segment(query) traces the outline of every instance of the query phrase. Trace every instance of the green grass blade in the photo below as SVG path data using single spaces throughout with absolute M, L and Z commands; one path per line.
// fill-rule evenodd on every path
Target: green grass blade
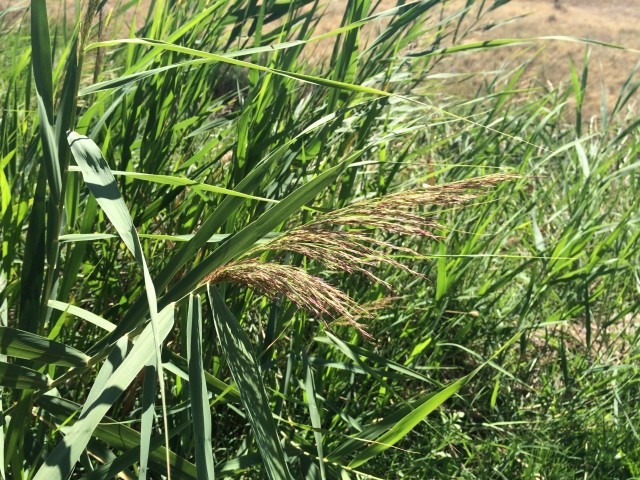
M 116 327 L 114 324 L 103 318 L 93 313 L 79 307 L 63 302 L 55 300 L 49 300 L 48 306 L 59 311 L 68 313 L 84 320 L 92 324 L 109 332 L 113 331 Z
M 108 462 L 83 476 L 78 480 L 109 480 L 118 477 L 119 473 L 131 466 L 140 458 L 140 447 L 136 446 L 119 455 L 112 461 Z M 173 478 L 195 479 L 195 467 L 185 460 L 172 453 L 172 459 L 177 459 L 177 461 L 172 461 L 172 472 Z M 150 463 L 151 467 L 160 469 L 164 464 L 164 454 L 160 450 L 164 441 L 164 435 L 157 435 L 150 440 Z M 184 424 L 170 431 L 170 438 L 180 433 L 187 428 L 190 424 Z M 185 466 L 190 465 L 189 471 L 185 468 L 181 470 L 177 469 Z M 155 373 L 151 378 L 155 380 Z M 154 454 L 155 453 L 156 461 L 154 461 Z
M 580 141 L 576 140 L 575 146 L 576 148 L 576 152 L 579 164 L 585 179 L 588 179 L 591 173 L 591 170 L 587 156 L 587 154 L 584 149 Z
M 5 428 L 0 428 L 0 478 L 6 478 L 5 466 Z M 0 325 L 8 325 L 8 301 L 4 298 L 0 300 Z M 0 292 L 4 292 L 7 284 L 4 270 L 0 268 Z M 1 402 L 0 405 L 0 416 L 4 416 L 4 408 Z M 0 361 L 6 361 L 7 359 L 5 355 L 0 355 Z M 3 395 L 3 389 L 0 387 L 0 395 Z M 1 167 L 0 171 L 2 171 Z
M 306 352 L 303 352 L 303 362 L 306 372 L 304 385 L 306 390 L 308 407 L 312 425 L 314 429 L 314 435 L 318 457 L 321 480 L 326 480 L 326 476 L 323 443 L 323 436 L 321 431 L 322 427 L 322 421 L 316 398 L 316 391 L 315 382 L 313 376 L 313 370 L 309 364 Z
M 151 359 L 144 368 L 144 375 L 142 401 L 142 408 L 140 434 L 139 465 L 139 479 L 143 480 L 147 478 L 150 453 L 151 449 L 151 437 L 153 428 L 156 391 L 157 374 L 155 364 L 155 359 Z
M 437 262 L 437 272 L 436 295 L 436 299 L 440 299 L 444 296 L 448 289 L 448 280 L 447 276 L 448 264 L 446 254 L 446 248 L 445 243 L 439 243 L 439 256 Z
M 97 399 L 106 386 L 113 374 L 120 366 L 126 357 L 129 346 L 129 340 L 125 337 L 121 337 L 112 348 L 106 360 L 100 369 L 94 381 L 91 389 L 82 407 L 81 416 L 85 414 L 90 405 L 94 404 Z
M 141 366 L 145 364 L 155 355 L 156 347 L 155 336 L 149 324 L 135 343 L 133 348 L 119 366 L 113 372 L 106 383 L 99 389 L 92 388 L 89 395 L 95 400 L 86 404 L 80 416 L 64 438 L 53 450 L 35 476 L 34 480 L 62 480 L 68 477 L 101 420 L 109 409 L 135 378 Z M 160 338 L 164 339 L 169 333 L 173 325 L 174 307 L 172 303 L 159 313 Z
M 110 240 L 115 238 L 119 238 L 118 235 L 113 234 L 95 233 L 79 234 L 67 234 L 59 236 L 61 243 L 89 242 L 103 240 Z M 176 235 L 162 234 L 146 234 L 140 233 L 139 236 L 142 239 L 156 240 L 168 242 L 187 242 L 194 238 L 193 234 Z M 208 239 L 207 243 L 220 243 L 229 238 L 232 234 L 215 234 Z M 258 243 L 268 241 L 279 234 L 276 232 L 270 232 L 257 241 Z
M 94 432 L 94 436 L 114 449 L 125 450 L 125 460 L 127 464 L 123 467 L 131 465 L 139 459 L 140 433 L 123 423 L 105 416 Z M 81 409 L 80 405 L 66 399 L 48 395 L 44 395 L 37 400 L 37 404 L 49 413 L 55 416 L 60 423 L 65 422 L 76 414 Z M 169 452 L 172 473 L 178 477 L 192 480 L 196 480 L 196 470 L 194 465 L 184 458 L 177 455 L 173 452 Z M 163 436 L 159 439 L 152 439 L 151 446 L 150 463 L 157 472 L 166 473 L 166 466 L 165 462 L 167 454 L 162 444 Z
M 114 176 L 120 176 L 154 183 L 179 187 L 188 187 L 196 191 L 207 192 L 225 195 L 236 196 L 244 199 L 261 201 L 269 203 L 277 203 L 277 200 L 251 195 L 230 189 L 206 184 L 177 176 L 141 173 L 135 172 L 112 171 Z M 70 171 L 75 170 L 71 167 Z
M 90 358 L 87 355 L 76 349 L 58 342 L 52 341 L 38 335 L 20 330 L 7 327 L 0 327 L 0 353 L 12 357 L 33 360 L 44 363 L 72 367 L 78 367 L 85 366 Z
M 187 322 L 187 358 L 189 366 L 189 388 L 191 400 L 191 409 L 193 421 L 195 448 L 195 460 L 198 471 L 198 480 L 215 479 L 213 452 L 211 440 L 212 430 L 211 415 L 205 378 L 203 362 L 202 327 L 202 318 L 201 305 L 198 296 L 190 295 L 189 300 L 189 306 Z
M 49 185 L 49 196 L 47 204 L 45 248 L 47 263 L 46 275 L 41 283 L 42 287 L 39 315 L 33 319 L 37 322 L 44 324 L 48 315 L 46 304 L 50 296 L 55 290 L 55 273 L 59 258 L 59 251 L 57 239 L 62 225 L 60 219 L 62 208 L 64 183 L 61 165 L 59 158 L 60 150 L 59 140 L 53 127 L 55 121 L 54 114 L 52 52 L 49 34 L 46 2 L 42 0 L 31 0 L 31 34 L 33 74 L 36 88 L 37 106 L 39 114 L 40 137 L 44 155 L 40 167 L 46 171 Z M 34 277 L 28 282 L 33 285 Z
M 52 64 L 51 60 L 52 56 L 48 23 L 46 0 L 31 0 L 31 33 L 33 71 L 37 94 L 41 97 L 46 119 L 49 125 L 52 125 L 54 120 L 53 109 L 53 81 Z
M 38 105 L 40 133 L 44 154 L 44 166 L 47 173 L 48 181 L 53 201 L 58 205 L 61 199 L 62 189 L 62 177 L 58 154 L 58 148 L 54 130 L 50 123 L 47 120 L 44 104 L 40 96 L 38 96 Z
M 119 40 L 109 41 L 94 43 L 86 48 L 93 48 L 113 46 L 124 44 L 129 44 L 142 45 L 157 48 L 161 50 L 185 54 L 209 60 L 211 62 L 222 62 L 256 71 L 275 74 L 283 77 L 294 78 L 301 81 L 332 88 L 336 88 L 359 93 L 377 95 L 386 97 L 393 96 L 393 94 L 374 88 L 361 85 L 333 80 L 307 74 L 285 71 L 263 66 L 253 63 L 240 60 L 222 55 L 207 52 L 164 42 L 139 39 L 123 39 Z
M 308 39 L 300 39 L 253 47 L 227 52 L 220 53 L 219 56 L 231 59 L 250 56 L 257 54 L 271 53 L 279 51 L 302 46 L 328 39 L 360 28 L 368 23 L 403 12 L 405 13 L 409 21 L 415 18 L 411 11 L 405 12 L 413 8 L 427 10 L 439 2 L 441 0 L 432 0 L 429 5 L 423 5 L 423 0 L 416 0 L 374 14 Z M 86 95 L 100 91 L 127 85 L 148 77 L 176 68 L 199 65 L 210 60 L 205 59 L 196 59 L 172 64 L 140 72 L 128 73 L 119 78 L 96 83 L 83 88 L 79 94 Z M 88 50 L 105 46 L 117 44 L 121 40 L 115 40 L 108 42 L 100 42 L 87 46 Z M 158 56 L 158 52 L 151 52 L 144 57 L 144 61 L 139 62 L 138 67 L 149 64 L 151 60 Z M 169 37 L 169 41 L 179 38 L 181 32 L 177 31 Z M 187 29 L 190 23 L 195 23 L 199 21 L 194 17 L 189 23 L 185 23 L 181 29 Z M 204 11 L 200 14 L 204 17 L 210 13 Z M 215 7 L 209 7 L 210 11 L 215 11 Z
M 11 364 L 4 362 L 0 362 L 0 385 L 20 390 L 25 389 L 49 389 L 51 381 L 48 376 L 44 374 L 23 366 L 15 364 Z
M 141 264 L 145 262 L 141 247 L 129 212 L 122 198 L 113 175 L 98 146 L 91 139 L 70 131 L 68 138 L 72 153 L 83 175 L 85 181 L 127 247 L 134 256 L 137 262 Z
M 375 456 L 383 452 L 394 445 L 407 435 L 411 430 L 427 416 L 458 391 L 463 386 L 467 383 L 471 376 L 465 376 L 436 393 L 426 396 L 414 410 L 394 424 L 388 431 L 379 437 L 368 447 L 351 461 L 348 466 L 351 468 L 356 468 L 362 465 Z
M 221 380 L 215 377 L 206 371 L 204 371 L 206 385 L 209 391 L 218 396 L 215 401 L 229 401 L 235 403 L 241 402 L 239 393 L 235 385 L 228 385 Z M 185 380 L 189 381 L 188 368 L 188 361 L 173 352 L 166 351 L 162 354 L 167 356 L 165 364 L 167 371 L 169 371 Z M 224 399 L 228 396 L 228 400 Z
M 24 261 L 21 273 L 20 314 L 18 326 L 23 330 L 35 332 L 39 330 L 40 322 L 40 304 L 44 281 L 45 259 L 45 240 L 46 230 L 45 226 L 46 220 L 45 216 L 46 208 L 46 176 L 43 168 L 39 173 L 35 195 L 31 209 L 24 254 Z
M 85 254 L 88 248 L 86 244 L 67 246 L 64 265 L 60 275 L 62 277 L 56 297 L 59 299 L 65 299 L 69 298 L 77 278 L 77 273 L 81 268 Z M 80 225 L 80 234 L 87 234 L 93 230 L 98 211 L 98 206 L 94 197 L 89 197 L 86 202 L 81 212 L 82 218 Z M 70 183 L 71 187 L 66 189 L 67 204 L 65 208 L 67 213 L 67 225 L 74 225 L 74 218 L 69 218 L 74 211 L 80 213 L 79 209 L 76 208 L 79 198 L 80 183 L 79 179 L 72 178 Z M 64 234 L 58 237 L 58 241 L 62 246 Z M 78 193 L 78 195 L 72 195 L 72 193 Z
M 133 221 L 116 184 L 115 178 L 101 152 L 98 146 L 88 137 L 79 135 L 75 132 L 70 132 L 67 137 L 71 151 L 81 170 L 85 182 L 94 195 L 97 201 L 113 224 L 124 243 L 131 252 L 143 271 L 146 295 L 149 307 L 152 329 L 154 333 L 156 348 L 156 365 L 162 405 L 165 432 L 169 432 L 166 415 L 166 399 L 164 385 L 164 378 L 162 370 L 157 298 L 154 286 Z
M 213 313 L 213 320 L 222 350 L 225 355 L 232 375 L 238 387 L 247 418 L 251 426 L 258 447 L 260 451 L 266 472 L 271 480 L 284 480 L 292 478 L 288 469 L 272 415 L 269 400 L 264 387 L 258 365 L 254 355 L 251 343 L 245 332 L 226 305 L 216 287 L 208 285 L 207 290 Z

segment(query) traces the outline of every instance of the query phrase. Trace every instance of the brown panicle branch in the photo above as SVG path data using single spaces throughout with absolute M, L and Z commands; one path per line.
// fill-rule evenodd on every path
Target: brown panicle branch
M 247 260 L 234 262 L 218 268 L 205 278 L 205 282 L 215 283 L 226 282 L 243 284 L 255 289 L 272 298 L 283 296 L 300 308 L 307 311 L 320 318 L 340 318 L 359 330 L 363 335 L 370 337 L 356 319 L 368 316 L 367 311 L 361 307 L 345 293 L 317 277 L 312 276 L 302 269 L 294 266 L 258 261 Z
M 300 308 L 320 317 L 328 316 L 351 325 L 368 337 L 358 320 L 370 316 L 373 310 L 361 307 L 345 293 L 298 267 L 257 260 L 258 255 L 268 251 L 274 251 L 295 253 L 320 263 L 330 270 L 361 274 L 375 282 L 391 288 L 388 283 L 371 272 L 372 266 L 387 265 L 417 275 L 418 273 L 394 259 L 390 252 L 398 251 L 421 257 L 414 250 L 374 237 L 374 231 L 439 239 L 437 232 L 443 228 L 437 221 L 434 213 L 427 210 L 429 206 L 449 207 L 460 205 L 478 196 L 483 190 L 505 181 L 519 177 L 512 175 L 492 175 L 449 184 L 409 190 L 359 202 L 325 214 L 303 225 L 294 228 L 274 239 L 254 247 L 240 259 L 218 268 L 206 278 L 206 282 L 230 282 L 244 284 L 260 291 L 273 298 L 284 296 Z

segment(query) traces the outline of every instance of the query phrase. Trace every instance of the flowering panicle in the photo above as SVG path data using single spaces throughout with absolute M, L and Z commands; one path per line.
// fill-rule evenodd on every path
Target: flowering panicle
M 262 292 L 271 297 L 283 296 L 302 309 L 320 317 L 328 316 L 351 324 L 366 335 L 358 320 L 369 316 L 373 310 L 359 305 L 345 293 L 300 268 L 256 259 L 260 254 L 268 251 L 296 253 L 320 263 L 330 270 L 361 274 L 373 281 L 390 288 L 390 284 L 370 271 L 373 266 L 386 265 L 418 275 L 418 273 L 394 259 L 390 252 L 397 251 L 419 256 L 414 250 L 374 237 L 373 233 L 377 230 L 393 234 L 419 236 L 437 240 L 442 229 L 434 215 L 424 207 L 433 206 L 447 207 L 459 205 L 477 197 L 479 191 L 516 177 L 511 175 L 493 175 L 439 186 L 433 186 L 400 192 L 372 199 L 367 199 L 322 215 L 303 225 L 294 228 L 267 242 L 255 246 L 240 259 L 218 268 L 207 277 L 206 282 L 231 282 L 244 284 Z

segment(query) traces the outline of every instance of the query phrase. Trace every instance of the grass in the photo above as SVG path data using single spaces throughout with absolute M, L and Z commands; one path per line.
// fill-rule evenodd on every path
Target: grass
M 33 0 L 25 16 L 3 15 L 0 138 L 2 228 L 0 366 L 3 416 L 0 467 L 2 478 L 371 478 L 636 478 L 640 473 L 638 418 L 639 195 L 637 118 L 630 100 L 639 86 L 631 73 L 613 109 L 604 108 L 600 122 L 586 123 L 581 111 L 589 73 L 589 61 L 573 66 L 568 89 L 545 91 L 517 87 L 525 65 L 480 86 L 474 98 L 463 101 L 438 93 L 438 77 L 455 53 L 478 48 L 464 36 L 490 7 L 484 3 L 453 13 L 439 0 L 411 2 L 381 14 L 370 1 L 346 2 L 341 27 L 313 37 L 321 7 L 314 1 L 155 2 L 125 39 L 100 38 L 95 18 L 101 2 L 87 1 L 75 31 L 50 21 L 45 1 Z M 322 39 L 335 45 L 326 62 L 305 63 L 310 47 Z M 101 32 L 120 32 L 130 2 L 105 19 Z M 379 36 L 361 35 L 359 28 L 384 19 Z

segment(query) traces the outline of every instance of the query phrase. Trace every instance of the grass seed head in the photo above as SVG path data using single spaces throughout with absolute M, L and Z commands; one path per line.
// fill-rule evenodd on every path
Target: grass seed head
M 208 276 L 205 281 L 214 283 L 227 282 L 243 284 L 257 290 L 271 298 L 285 297 L 298 307 L 320 318 L 340 318 L 356 328 L 367 337 L 368 335 L 356 319 L 368 317 L 368 312 L 345 293 L 319 278 L 311 275 L 301 268 L 268 262 L 250 261 L 233 262 L 217 269 Z
M 260 254 L 270 251 L 295 253 L 320 263 L 330 270 L 361 274 L 372 281 L 391 289 L 391 284 L 370 271 L 376 266 L 385 265 L 403 270 L 416 275 L 420 274 L 396 260 L 391 253 L 397 250 L 420 258 L 416 251 L 377 237 L 374 231 L 381 231 L 390 234 L 419 236 L 434 239 L 440 238 L 437 232 L 442 229 L 432 212 L 426 211 L 427 206 L 451 206 L 461 204 L 477 196 L 477 191 L 492 186 L 509 178 L 504 175 L 496 175 L 440 186 L 410 190 L 359 202 L 323 215 L 306 224 L 294 228 L 274 239 L 251 249 L 244 258 L 218 268 L 206 278 L 206 282 L 229 282 L 247 285 L 273 298 L 284 297 L 300 308 L 322 318 L 330 317 L 338 322 L 351 324 L 368 337 L 358 320 L 370 316 L 372 310 L 360 306 L 344 292 L 298 267 L 256 260 Z

